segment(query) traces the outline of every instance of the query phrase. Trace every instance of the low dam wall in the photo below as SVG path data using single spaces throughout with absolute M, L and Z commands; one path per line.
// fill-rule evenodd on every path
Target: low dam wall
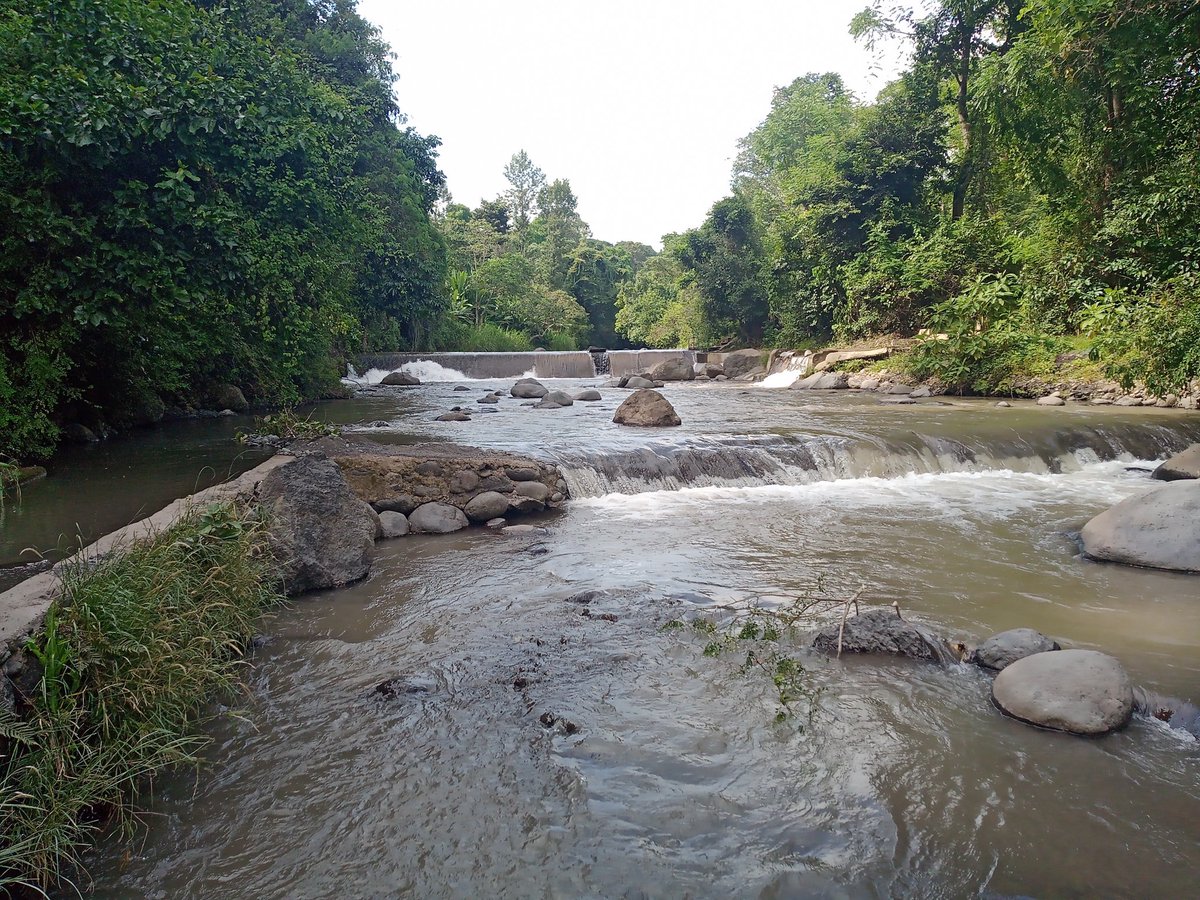
M 529 374 L 541 378 L 591 378 L 601 375 L 617 376 L 647 372 L 662 361 L 683 357 L 694 363 L 696 354 L 689 350 L 644 350 L 617 350 L 591 353 L 584 351 L 389 353 L 363 354 L 357 358 L 356 369 L 360 374 L 373 370 L 388 372 L 404 369 L 424 381 L 451 380 L 457 379 L 518 378 Z

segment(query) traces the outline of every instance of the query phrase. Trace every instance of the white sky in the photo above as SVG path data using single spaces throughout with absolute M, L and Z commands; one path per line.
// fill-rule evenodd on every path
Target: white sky
M 879 64 L 848 35 L 848 22 L 869 0 L 607 0 L 603 2 L 572 0 L 435 0 L 418 3 L 393 0 L 360 0 L 360 13 L 380 28 L 396 54 L 398 104 L 417 130 L 441 137 L 440 164 L 455 200 L 472 207 L 504 190 L 503 166 L 522 147 L 549 178 L 568 178 L 579 201 L 579 211 L 598 239 L 637 240 L 659 247 L 661 235 L 699 225 L 711 205 L 727 193 L 737 142 L 765 117 L 773 90 L 808 72 L 838 71 L 859 96 L 869 99 L 898 71 L 894 60 Z

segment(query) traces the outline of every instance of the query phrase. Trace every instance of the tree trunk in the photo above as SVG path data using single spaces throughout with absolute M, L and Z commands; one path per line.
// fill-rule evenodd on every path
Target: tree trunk
M 969 86 L 973 29 L 965 19 L 960 24 L 959 64 L 955 78 L 957 84 L 956 107 L 962 139 L 962 154 L 954 187 L 952 207 L 952 220 L 957 221 L 962 217 L 965 211 L 966 198 L 972 177 L 973 151 L 973 127 L 970 116 L 969 101 Z

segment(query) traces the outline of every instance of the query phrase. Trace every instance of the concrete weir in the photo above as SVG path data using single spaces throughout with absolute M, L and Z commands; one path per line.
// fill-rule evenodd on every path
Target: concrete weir
M 568 351 L 498 352 L 390 353 L 363 354 L 358 358 L 356 368 L 363 373 L 370 370 L 395 371 L 405 366 L 425 362 L 456 372 L 469 379 L 516 378 L 532 373 L 537 378 L 591 378 L 603 373 L 617 376 L 647 372 L 661 362 L 682 356 L 690 362 L 695 362 L 695 352 L 688 350 L 673 349 L 669 350 L 614 350 L 604 352 L 610 366 L 607 373 L 598 372 L 594 354 L 586 351 Z

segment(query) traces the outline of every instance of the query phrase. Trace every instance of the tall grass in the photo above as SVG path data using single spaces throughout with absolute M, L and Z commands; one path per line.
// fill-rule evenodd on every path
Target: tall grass
M 439 325 L 430 338 L 431 349 L 441 351 L 478 352 L 524 352 L 533 350 L 534 346 L 529 337 L 522 332 L 490 324 L 476 326 L 454 321 L 446 321 Z
M 215 697 L 235 691 L 246 645 L 261 611 L 280 600 L 261 522 L 251 512 L 230 503 L 195 511 L 169 531 L 97 559 L 68 565 L 63 573 L 63 594 L 49 612 L 43 630 L 26 648 L 44 674 L 33 695 L 19 698 L 18 717 L 0 710 L 0 889 L 40 892 L 79 874 L 81 857 L 101 831 L 112 826 L 129 834 L 136 827 L 138 802 L 157 773 L 174 766 L 195 764 L 206 739 L 196 731 Z

